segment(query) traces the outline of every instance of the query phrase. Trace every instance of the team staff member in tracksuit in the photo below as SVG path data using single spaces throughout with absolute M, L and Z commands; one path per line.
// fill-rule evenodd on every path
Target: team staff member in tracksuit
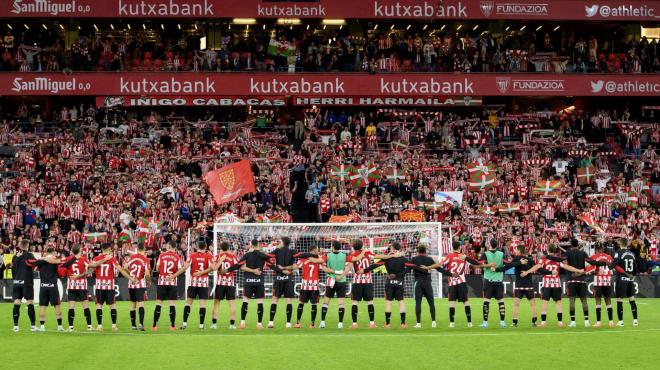
M 336 296 L 338 303 L 338 329 L 343 328 L 343 320 L 345 312 L 344 302 L 347 290 L 347 283 L 346 278 L 343 274 L 343 270 L 346 265 L 347 254 L 341 251 L 342 245 L 337 241 L 332 241 L 332 252 L 325 255 L 324 258 L 327 268 L 336 271 L 333 273 L 327 273 L 326 290 L 321 312 L 321 320 L 319 328 L 326 328 L 325 319 L 327 314 L 329 301 Z
M 432 323 L 431 324 L 434 329 L 437 326 L 436 321 L 436 314 L 434 300 L 434 296 L 430 271 L 423 269 L 418 269 L 414 267 L 408 267 L 413 269 L 415 281 L 414 288 L 416 323 L 415 328 L 421 328 L 421 312 L 422 298 L 426 299 L 429 306 Z M 411 259 L 412 264 L 419 267 L 424 266 L 430 266 L 436 263 L 431 257 L 427 255 L 427 249 L 425 245 L 421 245 L 417 249 L 418 253 L 419 254 Z M 448 270 L 442 267 L 438 267 L 437 270 L 444 274 L 457 277 L 457 274 L 453 274 Z
M 504 256 L 502 251 L 497 250 L 497 240 L 491 239 L 488 250 L 482 254 L 480 259 L 484 261 L 484 277 L 483 294 L 484 298 L 483 307 L 483 322 L 481 325 L 482 328 L 488 328 L 488 321 L 490 302 L 493 298 L 497 300 L 499 308 L 500 320 L 500 327 L 505 327 L 505 304 L 503 298 L 504 294 L 503 277 L 503 273 L 496 270 L 504 266 L 503 260 Z M 494 271 L 487 267 L 495 267 Z

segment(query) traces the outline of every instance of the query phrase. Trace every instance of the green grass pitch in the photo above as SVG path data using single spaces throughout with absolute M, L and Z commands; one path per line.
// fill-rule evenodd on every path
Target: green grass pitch
M 448 329 L 448 303 L 437 298 L 438 328 L 431 329 L 426 303 L 423 307 L 422 329 L 415 329 L 414 302 L 407 299 L 409 329 L 400 329 L 398 312 L 395 307 L 392 317 L 392 329 L 384 329 L 384 300 L 376 300 L 376 321 L 379 328 L 369 330 L 366 305 L 360 305 L 360 329 L 350 330 L 350 306 L 346 311 L 343 330 L 337 330 L 337 302 L 330 303 L 326 329 L 308 329 L 311 308 L 307 304 L 303 317 L 303 329 L 284 329 L 285 308 L 283 300 L 279 303 L 275 329 L 256 330 L 256 304 L 251 302 L 247 329 L 229 331 L 228 327 L 228 306 L 222 302 L 217 330 L 210 330 L 210 308 L 206 318 L 207 330 L 198 330 L 197 302 L 193 304 L 188 330 L 172 332 L 167 330 L 168 308 L 162 310 L 159 333 L 131 331 L 127 302 L 119 302 L 119 332 L 111 332 L 109 308 L 104 309 L 105 333 L 86 332 L 81 308 L 76 309 L 76 333 L 58 333 L 52 307 L 48 311 L 45 333 L 31 333 L 25 307 L 21 312 L 21 332 L 12 333 L 12 304 L 0 304 L 0 351 L 4 368 L 53 369 L 103 368 L 178 369 L 186 368 L 339 369 L 434 369 L 443 368 L 464 369 L 601 368 L 651 368 L 657 365 L 657 347 L 660 342 L 660 299 L 638 299 L 640 326 L 633 328 L 629 304 L 624 302 L 625 328 L 583 328 L 580 304 L 578 303 L 577 328 L 556 328 L 554 308 L 549 311 L 548 328 L 531 328 L 528 304 L 523 300 L 518 328 L 499 328 L 497 308 L 491 309 L 489 329 L 476 327 L 481 323 L 481 299 L 471 299 L 475 327 L 467 329 L 462 305 L 457 306 L 457 328 Z M 150 326 L 153 318 L 153 302 L 147 302 L 145 325 Z M 177 326 L 182 321 L 183 301 L 177 303 Z M 507 325 L 511 323 L 512 300 L 507 299 Z M 568 322 L 568 300 L 564 300 L 564 323 Z M 270 302 L 264 304 L 264 325 L 267 321 Z M 590 298 L 592 325 L 595 320 L 594 303 Z M 66 305 L 63 305 L 64 324 L 66 328 Z M 607 317 L 603 308 L 604 323 Z

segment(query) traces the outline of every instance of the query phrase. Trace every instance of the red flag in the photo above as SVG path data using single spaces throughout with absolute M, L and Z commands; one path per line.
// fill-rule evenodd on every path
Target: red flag
M 220 205 L 234 200 L 242 195 L 252 193 L 256 191 L 254 180 L 249 160 L 244 160 L 214 171 L 209 172 L 204 175 L 204 179 L 208 185 L 217 205 Z

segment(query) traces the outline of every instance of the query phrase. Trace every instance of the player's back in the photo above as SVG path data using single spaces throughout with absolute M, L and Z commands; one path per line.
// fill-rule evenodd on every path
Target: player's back
M 191 264 L 190 271 L 191 274 L 195 274 L 197 272 L 203 271 L 209 268 L 212 262 L 213 257 L 210 253 L 202 252 L 193 253 L 189 256 L 189 260 Z
M 302 275 L 301 290 L 318 290 L 319 279 L 320 265 L 311 261 L 308 259 L 302 259 L 299 263 L 302 267 Z
M 219 268 L 225 270 L 238 263 L 239 263 L 239 259 L 234 253 L 230 252 L 222 252 L 216 256 L 216 260 L 218 260 L 224 256 L 224 259 L 221 264 Z M 216 280 L 216 285 L 227 286 L 235 286 L 235 273 L 236 272 L 232 271 L 225 274 L 219 274 Z
M 34 276 L 32 267 L 28 265 L 27 261 L 36 259 L 31 252 L 24 252 L 19 256 L 14 256 L 12 259 L 12 276 L 15 281 L 21 281 L 21 283 L 19 284 L 32 285 Z
M 467 262 L 463 259 L 462 259 L 460 254 L 456 253 L 449 253 L 443 261 L 446 266 L 447 270 L 460 276 L 457 277 L 451 276 L 448 277 L 448 284 L 449 286 L 460 284 L 465 282 L 465 275 L 467 267 Z
M 430 256 L 424 255 L 417 255 L 412 258 L 411 262 L 418 266 L 430 266 L 436 263 Z M 424 272 L 413 270 L 414 276 L 416 280 L 431 280 L 431 274 Z
M 552 274 L 547 274 L 543 276 L 542 281 L 544 287 L 561 287 L 561 282 L 560 278 L 558 274 L 561 267 L 561 263 L 544 257 L 541 261 L 541 265 L 543 269 L 547 270 L 552 273 L 553 272 L 557 272 L 556 276 L 550 275 Z
M 614 257 L 615 262 L 617 266 L 627 273 L 631 275 L 636 275 L 637 269 L 637 260 L 633 252 L 627 249 L 617 251 Z M 632 279 L 622 274 L 619 274 L 619 278 L 626 281 L 632 281 Z
M 362 257 L 358 258 L 363 251 L 355 251 L 349 255 L 347 260 L 352 262 L 354 271 L 355 273 L 353 277 L 353 284 L 372 284 L 372 276 L 371 272 L 361 274 L 357 273 L 357 271 L 366 269 L 371 265 L 371 260 L 374 255 L 371 251 L 366 251 Z

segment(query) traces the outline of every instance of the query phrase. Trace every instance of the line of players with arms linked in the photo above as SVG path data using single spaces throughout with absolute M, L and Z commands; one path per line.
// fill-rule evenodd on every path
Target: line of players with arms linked
M 236 269 L 243 271 L 244 279 L 239 328 L 245 328 L 249 301 L 255 298 L 257 305 L 257 328 L 262 329 L 265 292 L 263 275 L 266 267 L 274 271 L 273 292 L 267 328 L 273 328 L 279 299 L 286 298 L 286 328 L 292 327 L 294 288 L 293 272 L 300 269 L 302 280 L 294 328 L 300 328 L 305 304 L 311 303 L 310 329 L 316 326 L 320 271 L 327 274 L 325 297 L 322 304 L 319 328 L 324 328 L 329 303 L 335 297 L 338 302 L 338 329 L 343 327 L 345 308 L 344 302 L 348 289 L 347 275 L 352 272 L 351 301 L 352 328 L 358 328 L 358 303 L 366 300 L 370 328 L 376 328 L 372 271 L 382 266 L 386 268 L 385 291 L 385 329 L 391 326 L 392 302 L 398 301 L 401 327 L 407 328 L 404 295 L 404 281 L 406 273 L 413 272 L 415 281 L 414 287 L 416 328 L 420 328 L 422 299 L 426 299 L 430 308 L 431 326 L 436 328 L 436 316 L 430 271 L 435 269 L 448 276 L 449 326 L 455 327 L 455 302 L 463 302 L 468 327 L 473 326 L 465 275 L 468 264 L 484 269 L 483 301 L 483 327 L 487 327 L 491 300 L 498 303 L 500 326 L 506 327 L 503 276 L 506 269 L 515 268 L 513 326 L 518 326 L 519 305 L 525 297 L 530 303 L 532 326 L 536 326 L 538 318 L 532 274 L 542 274 L 540 327 L 545 327 L 550 299 L 556 303 L 557 326 L 563 327 L 561 269 L 570 272 L 566 292 L 570 300 L 570 326 L 575 326 L 575 298 L 581 299 L 585 327 L 590 325 L 587 301 L 587 274 L 593 274 L 596 305 L 596 326 L 601 326 L 601 303 L 605 301 L 610 328 L 614 325 L 611 299 L 616 291 L 618 326 L 623 326 L 623 298 L 629 299 L 634 325 L 638 324 L 634 293 L 635 257 L 624 240 L 619 243 L 619 249 L 612 258 L 597 246 L 595 255 L 587 256 L 574 238 L 564 257 L 555 256 L 559 249 L 554 245 L 549 246 L 547 255 L 537 261 L 520 246 L 510 261 L 506 261 L 494 240 L 477 261 L 460 253 L 461 245 L 455 242 L 451 253 L 438 262 L 427 254 L 425 245 L 418 245 L 417 255 L 409 259 L 402 253 L 400 243 L 393 242 L 387 254 L 375 254 L 363 247 L 361 240 L 352 242 L 353 252 L 347 255 L 339 242 L 333 242 L 331 251 L 323 255 L 315 245 L 302 254 L 291 248 L 289 237 L 281 237 L 277 249 L 264 254 L 257 239 L 252 241 L 240 260 L 232 251 L 227 241 L 220 244 L 220 252 L 214 257 L 202 244 L 184 262 L 175 251 L 177 246 L 169 241 L 155 263 L 157 273 L 156 303 L 151 330 L 157 331 L 164 301 L 169 304 L 169 330 L 176 330 L 177 277 L 190 269 L 190 276 L 181 329 L 186 329 L 193 299 L 199 299 L 199 328 L 205 328 L 206 302 L 209 297 L 209 273 L 216 271 L 211 329 L 216 329 L 220 301 L 227 300 L 229 307 L 229 329 L 235 329 Z M 13 260 L 13 330 L 18 333 L 21 303 L 25 298 L 32 331 L 44 331 L 46 307 L 54 306 L 59 331 L 64 331 L 57 280 L 65 272 L 67 279 L 69 331 L 74 331 L 75 303 L 81 302 L 88 330 L 93 330 L 91 311 L 88 298 L 87 276 L 94 275 L 97 330 L 103 330 L 103 305 L 109 305 L 113 332 L 117 328 L 117 311 L 115 299 L 115 277 L 117 271 L 127 278 L 132 329 L 144 331 L 146 290 L 151 285 L 151 266 L 142 246 L 122 264 L 115 259 L 110 243 L 102 245 L 102 253 L 90 261 L 83 257 L 79 245 L 73 246 L 71 257 L 57 258 L 52 248 L 47 248 L 42 258 L 37 259 L 29 251 L 29 242 L 23 241 Z M 40 326 L 37 328 L 33 299 L 33 272 L 36 268 L 40 272 L 39 313 Z M 613 271 L 617 272 L 613 285 Z

